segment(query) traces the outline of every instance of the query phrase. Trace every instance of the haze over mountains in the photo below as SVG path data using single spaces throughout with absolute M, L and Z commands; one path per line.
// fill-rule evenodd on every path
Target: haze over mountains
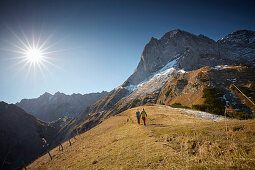
M 102 93 L 92 93 L 81 95 L 83 94 L 77 94 L 67 95 L 63 93 L 58 92 L 53 95 L 47 92 L 40 96 L 40 97 L 32 99 L 23 99 L 19 102 L 15 104 L 20 107 L 26 111 L 28 113 L 42 120 L 50 122 L 56 120 L 65 116 L 72 117 L 76 117 L 80 115 L 87 107 L 103 97 L 108 93 L 105 91 L 100 92 Z

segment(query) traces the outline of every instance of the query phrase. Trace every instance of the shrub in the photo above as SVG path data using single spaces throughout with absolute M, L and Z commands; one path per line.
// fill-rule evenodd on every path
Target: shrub
M 206 78 L 201 78 L 200 80 L 203 82 L 207 82 L 209 80 Z
M 251 114 L 244 112 L 236 112 L 232 113 L 228 112 L 227 115 L 229 117 L 231 117 L 243 120 L 249 119 L 253 118 L 252 114 Z
M 198 86 L 198 85 L 199 84 L 195 83 L 193 84 L 192 85 L 193 89 L 194 88 Z
M 179 108 L 188 108 L 190 107 L 184 106 L 183 105 L 179 103 L 175 103 L 169 106 L 172 106 L 170 107 Z
M 132 102 L 131 107 L 132 108 L 139 106 L 141 101 L 140 99 L 136 99 Z
M 168 97 L 172 90 L 173 89 L 171 89 L 167 90 L 167 92 L 165 94 L 166 97 Z
M 255 80 L 253 80 L 250 85 L 250 89 L 253 91 L 255 91 Z
M 198 110 L 204 111 L 219 115 L 224 115 L 225 111 L 225 103 L 222 99 L 222 97 L 224 94 L 220 89 L 216 88 L 207 88 L 203 90 L 203 98 L 205 98 L 205 100 L 204 104 L 198 105 L 192 105 L 192 108 Z M 243 112 L 236 112 L 230 113 L 229 111 L 226 115 L 226 116 L 239 119 L 248 119 L 253 117 L 251 114 Z
M 165 103 L 160 101 L 160 103 L 161 105 L 165 105 Z
M 192 108 L 198 110 L 204 111 L 219 115 L 224 115 L 225 109 L 225 103 L 226 102 L 222 101 L 222 97 L 224 93 L 221 90 L 217 88 L 205 88 L 203 91 L 203 98 L 205 98 L 205 100 L 204 104 L 198 105 L 192 105 Z

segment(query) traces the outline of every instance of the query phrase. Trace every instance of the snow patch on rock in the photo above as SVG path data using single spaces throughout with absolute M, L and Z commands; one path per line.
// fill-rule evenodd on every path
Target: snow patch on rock
M 179 59 L 180 57 L 173 60 L 171 61 L 158 71 L 154 73 L 148 78 L 143 81 L 137 85 L 132 85 L 132 84 L 123 88 L 127 89 L 131 93 L 138 89 L 142 87 L 146 84 L 153 84 L 153 82 L 155 82 L 153 86 L 149 89 L 147 89 L 151 92 L 158 88 L 161 88 L 159 87 L 163 85 L 162 84 L 166 82 L 169 77 L 175 69 L 174 67 Z M 183 69 L 181 72 L 185 72 Z M 161 83 L 156 83 L 159 82 Z

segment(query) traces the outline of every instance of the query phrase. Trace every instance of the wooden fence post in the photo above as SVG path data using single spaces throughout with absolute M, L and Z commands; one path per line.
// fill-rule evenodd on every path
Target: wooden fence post
M 63 147 L 61 143 L 59 143 L 59 151 L 63 151 Z
M 47 152 L 51 160 L 52 160 L 52 157 L 49 151 L 47 149 Z

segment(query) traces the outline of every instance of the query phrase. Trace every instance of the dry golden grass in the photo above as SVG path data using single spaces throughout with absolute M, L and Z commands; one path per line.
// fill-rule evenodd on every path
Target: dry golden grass
M 179 110 L 170 108 L 166 106 L 157 105 L 153 106 L 144 106 L 148 116 L 148 126 L 138 125 L 136 121 L 135 112 L 138 108 L 140 111 L 143 107 L 130 109 L 116 116 L 109 118 L 96 127 L 72 140 L 72 144 L 70 147 L 68 142 L 63 143 L 64 151 L 59 151 L 57 147 L 51 151 L 54 160 L 51 160 L 47 154 L 39 158 L 27 167 L 29 169 L 255 169 L 255 120 L 247 120 L 243 121 L 237 120 L 224 120 L 217 122 L 190 116 Z

